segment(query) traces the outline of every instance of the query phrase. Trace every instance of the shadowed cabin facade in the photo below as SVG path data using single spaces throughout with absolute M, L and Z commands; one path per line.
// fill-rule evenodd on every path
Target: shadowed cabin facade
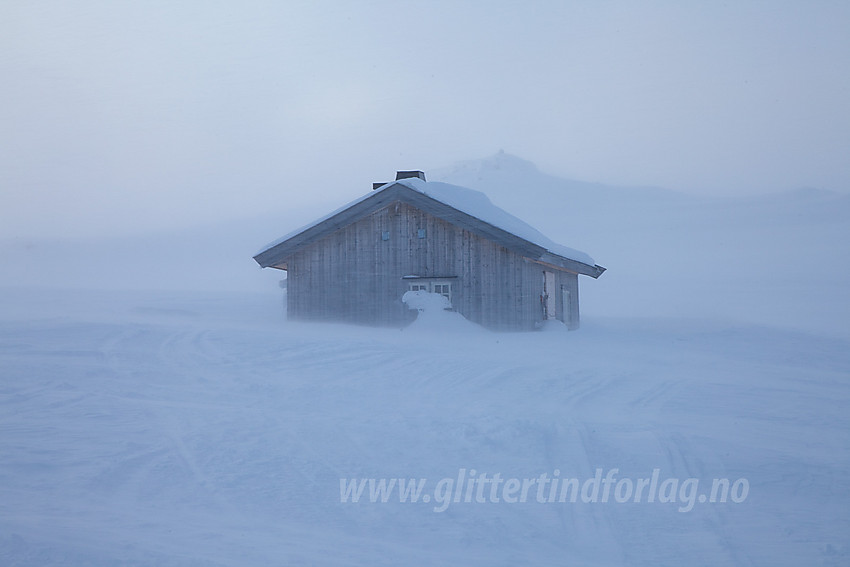
M 345 322 L 378 326 L 403 326 L 417 317 L 402 301 L 404 292 L 422 290 L 447 296 L 453 309 L 471 321 L 494 330 L 534 330 L 548 319 L 558 319 L 574 330 L 579 326 L 578 275 L 598 278 L 605 269 L 581 252 L 558 246 L 526 224 L 491 204 L 483 193 L 442 183 L 426 183 L 423 172 L 398 172 L 396 182 L 376 185 L 371 193 L 271 245 L 254 257 L 260 266 L 287 270 L 287 312 L 290 319 Z

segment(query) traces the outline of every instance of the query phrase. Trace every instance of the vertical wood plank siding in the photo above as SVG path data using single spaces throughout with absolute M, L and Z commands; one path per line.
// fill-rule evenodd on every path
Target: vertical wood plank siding
M 501 246 L 404 203 L 395 202 L 300 249 L 288 259 L 288 312 L 290 318 L 344 322 L 385 326 L 402 326 L 416 318 L 400 300 L 410 283 L 403 276 L 453 277 L 453 308 L 472 321 L 495 330 L 532 330 L 542 319 L 543 271 L 553 269 L 527 259 Z M 571 303 L 570 310 L 573 328 L 578 326 L 578 274 L 555 270 L 557 284 L 570 290 Z M 563 301 L 558 293 L 557 303 L 558 319 L 565 320 Z M 419 229 L 425 229 L 425 238 L 419 238 Z M 383 232 L 389 232 L 389 240 L 382 240 Z

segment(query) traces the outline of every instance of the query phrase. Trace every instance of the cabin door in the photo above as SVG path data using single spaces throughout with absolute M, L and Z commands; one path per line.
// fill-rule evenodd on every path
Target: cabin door
M 556 319 L 556 301 L 555 274 L 552 272 L 544 271 L 544 290 L 543 297 L 544 319 Z
M 571 298 L 569 289 L 565 286 L 561 286 L 562 304 L 562 309 L 563 315 L 562 319 L 563 323 L 569 327 L 571 327 Z

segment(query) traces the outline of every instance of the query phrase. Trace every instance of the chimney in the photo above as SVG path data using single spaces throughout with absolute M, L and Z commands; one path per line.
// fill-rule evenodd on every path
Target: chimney
M 386 185 L 386 182 L 373 182 L 372 185 L 372 189 L 373 191 L 378 189 L 383 186 Z
M 409 178 L 417 178 L 426 181 L 424 172 L 416 170 L 417 171 L 397 171 L 396 177 L 396 181 Z

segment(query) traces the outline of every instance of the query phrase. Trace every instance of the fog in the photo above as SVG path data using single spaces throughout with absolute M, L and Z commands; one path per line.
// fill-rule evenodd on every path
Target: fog
M 650 187 L 618 186 L 580 182 L 549 175 L 527 160 L 502 152 L 480 159 L 464 161 L 426 172 L 430 180 L 445 181 L 484 192 L 494 203 L 537 228 L 555 242 L 586 252 L 608 270 L 597 280 L 580 277 L 582 319 L 610 317 L 694 318 L 773 326 L 848 337 L 850 262 L 850 195 L 810 189 L 747 197 L 702 196 Z M 41 289 L 50 296 L 63 289 L 90 290 L 227 291 L 265 294 L 271 309 L 278 309 L 283 297 L 279 284 L 286 272 L 260 268 L 252 258 L 267 244 L 371 191 L 371 186 L 350 188 L 350 194 L 324 205 L 322 200 L 272 213 L 202 225 L 111 237 L 63 238 L 16 238 L 0 241 L 0 287 Z M 383 172 L 381 178 L 392 178 L 393 171 Z
M 399 169 L 431 169 L 493 154 L 500 148 L 530 160 L 552 175 L 617 185 L 649 185 L 702 194 L 754 194 L 808 187 L 845 192 L 850 190 L 849 148 L 850 8 L 845 3 L 751 2 L 729 4 L 536 2 L 532 7 L 506 2 L 345 2 L 146 3 L 138 5 L 96 1 L 67 3 L 5 2 L 0 9 L 0 193 L 0 237 L 68 237 L 129 234 L 206 225 L 315 204 L 326 208 Z
M 850 4 L 834 2 L 638 3 L 357 2 L 104 2 L 0 3 L 0 555 L 9 565 L 403 565 L 638 565 L 844 565 L 850 561 L 850 481 L 850 261 L 850 91 Z M 261 270 L 253 258 L 265 245 L 359 197 L 406 168 L 424 170 L 428 178 L 478 190 L 555 242 L 587 253 L 607 269 L 598 280 L 580 276 L 581 329 L 547 321 L 539 332 L 490 332 L 443 308 L 445 297 L 408 296 L 408 304 L 432 305 L 403 330 L 287 320 L 281 270 Z M 460 490 L 496 477 L 532 490 L 518 501 Z M 382 480 L 421 482 L 416 499 L 400 488 L 384 499 L 365 485 Z M 581 482 L 582 498 L 562 498 L 567 480 Z M 731 498 L 714 499 L 717 481 L 736 487 Z M 584 491 L 606 482 L 604 497 Z

